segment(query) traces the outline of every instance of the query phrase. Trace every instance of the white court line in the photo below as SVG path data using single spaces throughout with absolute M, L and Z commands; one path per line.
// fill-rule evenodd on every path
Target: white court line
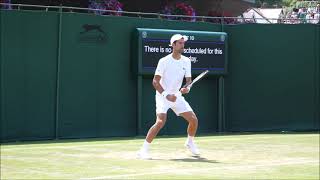
M 107 144 L 92 144 L 74 145 L 70 145 L 54 146 L 28 146 L 30 147 L 26 146 L 20 145 L 13 147 L 1 147 L 1 151 L 9 151 L 15 149 L 46 149 L 62 149 L 73 148 L 90 147 L 94 147 L 113 146 L 117 145 L 117 146 L 120 144 L 109 144 L 105 143 Z M 21 147 L 18 147 L 19 146 Z
M 222 168 L 223 169 L 226 170 L 234 170 L 234 168 L 239 167 L 241 167 L 238 169 L 242 171 L 244 170 L 248 170 L 248 168 L 256 168 L 270 166 L 274 166 L 291 165 L 309 163 L 319 163 L 319 161 L 306 161 L 302 162 L 292 162 L 274 163 L 265 164 L 249 165 L 239 165 L 227 167 Z M 79 180 L 90 180 L 109 179 L 115 179 L 123 177 L 127 178 L 130 177 L 140 176 L 149 175 L 155 175 L 159 174 L 172 173 L 171 171 L 160 171 L 162 172 L 145 173 L 141 173 L 127 174 L 108 176 L 104 176 L 88 178 L 82 178 Z M 205 168 L 197 169 L 188 169 L 188 172 L 208 172 L 211 170 L 218 170 L 222 167 L 215 167 L 213 168 L 209 168 L 203 169 Z M 175 169 L 173 172 L 177 172 Z
M 167 172 L 154 172 L 152 173 L 143 173 L 127 174 L 120 175 L 106 176 L 97 177 L 89 178 L 82 178 L 79 180 L 92 180 L 107 179 L 117 178 L 126 177 L 132 177 L 137 176 L 152 175 L 160 174 L 169 173 Z
M 78 144 L 77 146 L 76 142 L 72 145 L 64 144 L 66 145 L 53 145 L 53 143 L 43 144 L 31 144 L 33 145 L 28 144 L 22 145 L 24 144 L 18 145 L 0 145 L 1 149 L 1 151 L 4 151 L 16 149 L 55 149 L 53 148 L 62 149 L 68 148 L 85 147 L 94 147 L 99 146 L 97 147 L 104 146 L 116 146 L 120 144 L 121 144 L 121 142 L 108 144 L 108 141 L 105 141 L 105 143 L 93 144 Z M 200 142 L 204 142 L 211 141 L 209 142 L 216 141 L 236 140 L 239 140 L 239 138 L 234 138 L 218 139 L 220 138 L 214 139 L 202 139 L 201 136 L 198 140 L 199 144 Z M 177 139 L 179 140 L 181 139 L 181 142 L 184 143 L 184 137 L 182 140 L 181 138 L 173 139 L 169 138 L 167 139 L 163 138 L 159 138 L 159 142 L 156 144 L 161 144 L 163 141 L 167 143 L 168 143 L 172 142 L 177 143 Z M 143 139 L 141 140 L 129 140 L 134 142 L 128 142 L 139 146 L 143 143 Z M 254 137 L 248 137 L 244 138 L 241 138 L 241 140 L 248 139 L 257 139 Z M 128 140 L 123 140 L 126 141 Z M 137 142 L 134 141 L 139 141 Z
M 93 144 L 63 145 L 53 145 L 49 143 L 47 145 L 49 145 L 50 146 L 46 146 L 46 144 L 40 144 L 37 147 L 35 144 L 31 145 L 25 144 L 27 145 L 0 145 L 0 150 L 3 151 L 9 151 L 15 149 L 52 149 L 56 148 L 59 149 L 85 147 L 90 147 L 117 146 L 122 143 L 120 142 L 108 144 L 108 141 L 105 141 L 105 143 L 99 144 Z M 201 143 L 202 142 L 209 142 L 207 141 L 214 142 L 234 140 L 248 140 L 255 139 L 253 140 L 266 139 L 270 139 L 275 137 L 248 137 L 251 135 L 242 135 L 247 137 L 240 137 L 242 138 L 237 137 L 217 136 L 217 138 L 206 137 L 202 138 L 203 137 L 196 138 L 200 145 Z M 182 141 L 182 138 L 172 138 L 174 139 L 168 138 L 159 138 L 157 144 L 160 144 L 164 142 L 168 143 L 172 142 L 176 143 L 181 139 L 181 142 L 184 142 L 184 138 Z M 140 139 L 133 139 L 128 143 L 133 144 L 138 144 L 136 145 L 140 147 L 140 146 L 143 142 L 143 139 L 139 140 Z M 128 140 L 124 140 L 122 141 L 126 141 Z M 118 140 L 121 141 L 123 140 Z M 76 143 L 78 142 L 73 142 Z

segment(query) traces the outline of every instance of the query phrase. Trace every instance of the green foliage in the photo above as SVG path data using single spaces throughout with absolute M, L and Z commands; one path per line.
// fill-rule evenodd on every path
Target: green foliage
M 282 0 L 283 6 L 288 7 L 292 7 L 296 5 L 294 4 L 296 4 L 298 0 Z
M 320 1 L 300 1 L 294 0 L 297 2 L 290 7 L 294 7 L 299 8 L 306 7 L 316 7 L 317 3 L 320 3 Z
M 309 1 L 291 0 L 256 0 L 257 6 L 266 8 L 275 7 L 292 7 L 290 8 L 297 7 L 295 8 L 308 7 L 313 6 L 315 7 L 317 3 L 320 3 L 320 1 Z
M 281 6 L 282 4 L 282 0 L 257 0 L 256 3 L 258 7 L 268 8 L 277 6 Z

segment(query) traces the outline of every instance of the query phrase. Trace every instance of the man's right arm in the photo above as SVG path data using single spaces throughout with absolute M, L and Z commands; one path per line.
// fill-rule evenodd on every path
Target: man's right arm
M 153 86 L 157 92 L 158 91 L 161 95 L 164 90 L 160 83 L 161 76 L 159 75 L 155 75 L 152 82 Z
M 156 90 L 157 91 L 164 97 L 166 98 L 167 94 L 163 88 L 160 83 L 160 80 L 164 73 L 165 66 L 164 65 L 164 60 L 162 59 L 160 59 L 157 66 L 153 80 L 152 85 L 153 83 L 153 86 Z
M 160 83 L 161 76 L 159 75 L 155 75 L 153 79 L 153 82 L 152 83 L 154 88 L 164 97 L 168 100 L 172 102 L 175 102 L 177 97 L 173 94 L 168 94 L 163 88 Z
M 162 96 L 170 101 L 175 102 L 176 98 L 176 96 L 172 94 L 168 94 L 168 92 L 164 90 L 160 83 L 161 77 L 163 76 L 165 67 L 164 60 L 162 59 L 160 59 L 157 66 L 155 73 L 155 75 L 152 82 L 153 86 Z

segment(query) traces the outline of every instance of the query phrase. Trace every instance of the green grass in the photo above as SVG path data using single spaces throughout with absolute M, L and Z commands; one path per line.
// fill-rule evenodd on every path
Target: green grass
M 296 134 L 288 133 L 279 134 L 246 134 L 212 135 L 197 137 L 196 141 L 202 153 L 201 157 L 193 157 L 182 147 L 186 137 L 163 137 L 155 139 L 150 148 L 153 160 L 141 160 L 136 158 L 136 153 L 143 142 L 142 138 L 85 139 L 77 140 L 69 140 L 16 143 L 1 144 L 1 179 L 319 179 L 319 133 L 300 133 Z

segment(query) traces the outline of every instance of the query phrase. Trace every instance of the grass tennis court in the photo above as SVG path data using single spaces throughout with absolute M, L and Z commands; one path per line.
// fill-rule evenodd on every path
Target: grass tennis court
M 196 141 L 201 151 L 201 157 L 192 157 L 183 146 L 186 137 L 176 136 L 165 136 L 155 139 L 151 147 L 152 160 L 141 160 L 136 158 L 136 153 L 143 142 L 143 138 L 115 138 L 47 141 L 16 143 L 7 143 L 1 144 L 1 179 L 249 179 L 319 179 L 319 133 L 286 133 L 264 134 L 236 134 L 210 135 L 197 137 Z

